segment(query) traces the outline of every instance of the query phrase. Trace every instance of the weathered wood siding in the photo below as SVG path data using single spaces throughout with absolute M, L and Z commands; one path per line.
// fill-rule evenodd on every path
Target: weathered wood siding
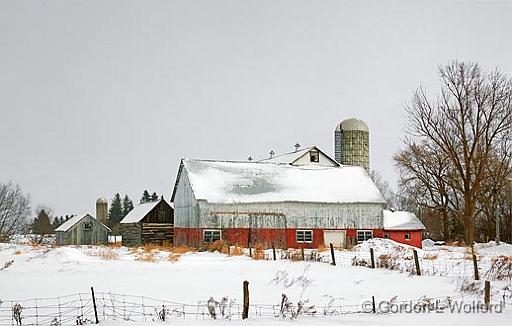
M 129 247 L 140 246 L 142 243 L 142 228 L 141 224 L 137 223 L 129 223 L 127 224 L 119 224 L 119 230 L 122 235 L 122 245 Z
M 180 176 L 174 199 L 174 223 L 176 227 L 199 227 L 200 224 L 198 203 L 193 193 L 186 169 L 183 169 Z
M 56 231 L 56 245 L 89 245 L 108 244 L 108 235 L 110 230 L 96 219 L 89 215 L 87 215 L 81 220 L 66 231 Z M 92 223 L 92 230 L 86 230 L 85 228 L 86 223 Z
M 139 223 L 120 223 L 119 226 L 122 237 L 122 244 L 129 247 L 138 246 L 149 243 L 160 244 L 169 243 L 173 243 L 174 227 L 174 212 L 171 206 L 162 200 L 162 201 L 143 217 Z

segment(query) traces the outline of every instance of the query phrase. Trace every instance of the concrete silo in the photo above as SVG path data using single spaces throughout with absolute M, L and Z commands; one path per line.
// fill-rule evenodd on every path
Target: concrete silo
M 368 174 L 370 170 L 369 157 L 369 131 L 368 127 L 364 121 L 355 118 L 351 118 L 345 120 L 338 124 L 337 124 L 334 135 L 335 141 L 335 160 L 339 163 L 345 165 L 354 165 L 364 167 Z
M 108 200 L 102 197 L 96 200 L 96 216 L 97 220 L 98 220 L 104 224 L 106 224 L 108 219 Z

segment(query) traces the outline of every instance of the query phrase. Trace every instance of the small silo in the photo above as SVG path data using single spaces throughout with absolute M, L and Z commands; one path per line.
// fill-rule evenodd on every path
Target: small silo
M 369 159 L 369 131 L 368 127 L 364 121 L 355 118 L 351 118 L 343 121 L 337 125 L 334 134 L 335 142 L 335 160 L 339 163 L 345 165 L 354 165 L 363 167 L 369 173 L 370 168 Z
M 108 201 L 106 198 L 102 197 L 97 199 L 96 204 L 96 217 L 101 223 L 106 224 L 108 220 Z

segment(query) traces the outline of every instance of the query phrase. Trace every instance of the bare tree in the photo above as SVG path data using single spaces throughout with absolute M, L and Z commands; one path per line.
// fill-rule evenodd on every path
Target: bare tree
M 473 244 L 475 231 L 475 218 L 478 212 L 478 204 L 482 194 L 484 181 L 488 174 L 485 169 L 491 161 L 494 153 L 499 152 L 509 157 L 511 149 L 510 144 L 512 121 L 512 79 L 498 72 L 484 73 L 477 64 L 455 61 L 439 69 L 441 88 L 440 95 L 435 99 L 430 99 L 425 90 L 421 87 L 416 91 L 411 101 L 406 107 L 409 121 L 408 138 L 405 142 L 405 151 L 410 151 L 412 146 L 423 147 L 430 156 L 433 152 L 440 155 L 449 163 L 449 174 L 442 177 L 443 182 L 453 190 L 461 207 L 460 215 L 464 226 L 464 238 L 467 244 Z M 401 168 L 407 170 L 410 168 L 397 161 Z M 412 174 L 419 178 L 415 171 L 409 170 Z
M 30 200 L 29 196 L 23 193 L 19 185 L 15 185 L 11 183 L 4 184 L 0 183 L 0 241 L 5 241 L 15 233 L 22 232 L 27 223 L 27 219 L 30 214 Z
M 382 195 L 386 203 L 387 208 L 392 209 L 397 209 L 396 195 L 389 185 L 389 184 L 379 173 L 374 170 L 370 173 L 370 176 Z

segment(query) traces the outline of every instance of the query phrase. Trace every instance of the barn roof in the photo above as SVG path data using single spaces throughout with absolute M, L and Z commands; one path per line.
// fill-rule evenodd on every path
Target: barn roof
M 326 154 L 317 147 L 315 146 L 309 146 L 302 149 L 282 154 L 277 155 L 271 158 L 267 158 L 259 160 L 258 162 L 274 163 L 283 164 L 292 164 L 305 155 L 310 151 L 314 149 L 322 153 L 329 160 L 335 165 L 340 165 Z
M 89 216 L 94 219 L 94 217 L 88 213 L 83 213 L 85 214 L 78 214 L 68 220 L 55 229 L 55 231 L 62 231 L 66 232 L 67 231 L 82 220 L 84 218 L 88 216 Z M 108 227 L 99 221 L 97 222 L 103 225 L 108 229 L 111 230 Z
M 416 217 L 414 213 L 405 211 L 397 211 L 383 210 L 383 224 L 385 230 L 422 230 L 426 229 L 422 222 Z
M 379 203 L 385 202 L 376 186 L 362 167 L 354 166 L 331 167 L 323 166 L 295 166 L 291 165 L 259 162 L 239 162 L 196 160 L 184 160 L 180 169 L 186 170 L 193 191 L 196 199 L 219 203 L 249 202 L 307 202 L 330 203 L 354 203 L 358 202 Z M 178 177 L 182 175 L 180 170 Z
M 165 199 L 161 199 L 156 201 L 145 203 L 140 204 L 130 211 L 130 212 L 119 222 L 124 224 L 127 223 L 137 223 L 141 221 L 149 212 L 159 204 L 162 200 L 165 201 Z

